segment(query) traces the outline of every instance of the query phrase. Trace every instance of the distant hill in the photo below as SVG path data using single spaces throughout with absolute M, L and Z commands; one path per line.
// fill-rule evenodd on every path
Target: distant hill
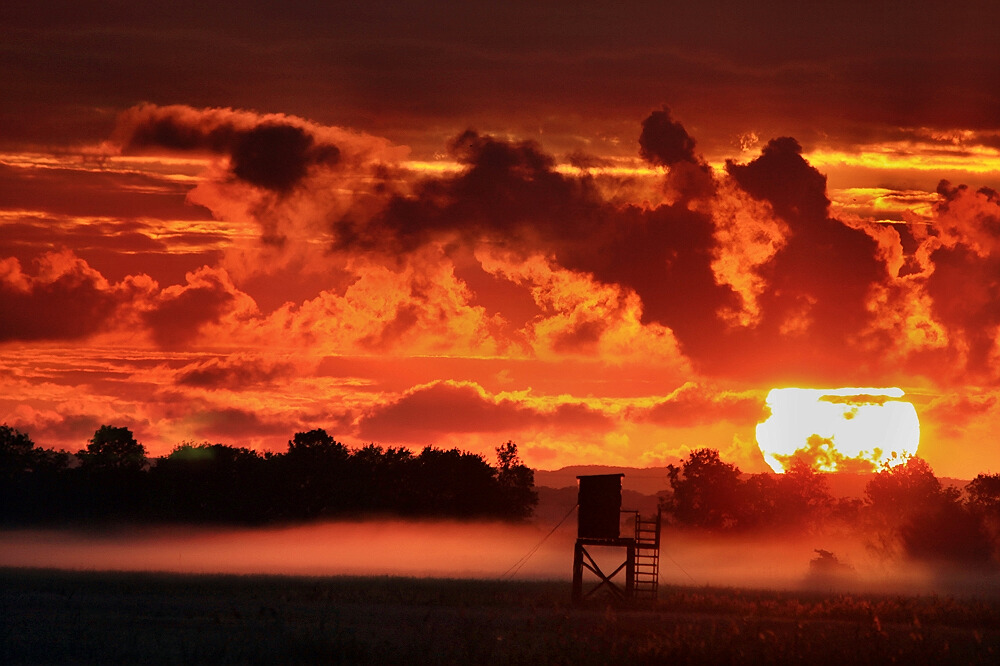
M 631 491 L 641 495 L 654 496 L 669 489 L 668 476 L 666 466 L 644 468 L 600 465 L 577 465 L 554 470 L 535 470 L 534 479 L 536 487 L 545 487 L 554 489 L 577 488 L 577 476 L 623 473 L 623 491 Z M 825 475 L 832 495 L 836 498 L 863 498 L 866 485 L 872 478 L 873 474 L 843 473 L 830 473 Z M 961 489 L 970 481 L 944 477 L 939 479 L 943 486 L 953 486 Z
M 534 470 L 534 480 L 536 487 L 561 488 L 577 488 L 577 476 L 588 475 L 612 474 L 623 473 L 623 490 L 653 496 L 662 491 L 666 491 L 669 487 L 667 479 L 667 470 L 666 466 L 645 468 L 596 465 L 581 465 L 565 467 L 557 470 Z

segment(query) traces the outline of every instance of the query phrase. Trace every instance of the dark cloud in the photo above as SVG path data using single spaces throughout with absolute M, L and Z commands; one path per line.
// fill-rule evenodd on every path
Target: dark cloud
M 188 284 L 167 288 L 160 294 L 154 307 L 143 313 L 143 318 L 157 344 L 166 349 L 178 348 L 189 343 L 197 336 L 204 325 L 217 320 L 236 300 L 238 293 L 225 274 L 205 268 L 189 276 Z
M 899 400 L 888 395 L 854 394 L 856 395 L 823 395 L 818 400 L 822 402 L 828 402 L 833 404 L 854 405 L 876 405 L 881 406 L 890 401 Z
M 210 440 L 240 443 L 252 438 L 280 435 L 291 435 L 301 424 L 266 418 L 257 412 L 235 407 L 202 410 L 191 417 L 193 431 L 196 437 Z
M 767 203 L 787 225 L 787 236 L 772 257 L 755 269 L 765 288 L 758 298 L 761 315 L 752 325 L 735 325 L 720 313 L 740 310 L 740 299 L 729 285 L 719 280 L 712 265 L 720 253 L 711 207 L 716 205 L 716 185 L 703 165 L 693 162 L 693 143 L 683 128 L 662 111 L 650 115 L 644 149 L 663 160 L 674 160 L 666 186 L 682 191 L 675 203 L 649 207 L 615 204 L 604 199 L 589 176 L 556 172 L 554 160 L 533 142 L 509 142 L 467 131 L 452 142 L 451 151 L 464 167 L 459 173 L 425 179 L 411 195 L 391 197 L 382 211 L 371 218 L 351 213 L 333 222 L 337 248 L 405 253 L 433 240 L 458 240 L 474 246 L 486 242 L 525 255 L 542 253 L 563 267 L 636 292 L 642 300 L 642 323 L 660 323 L 672 329 L 683 351 L 701 369 L 720 375 L 807 381 L 877 371 L 881 361 L 874 343 L 865 348 L 858 337 L 873 321 L 868 302 L 874 287 L 890 279 L 873 237 L 830 217 L 825 176 L 808 164 L 797 141 L 785 137 L 769 141 L 759 157 L 745 164 L 727 163 L 727 172 L 734 183 L 753 197 Z M 581 321 L 557 343 L 580 350 L 600 339 L 600 323 Z M 841 360 L 847 354 L 868 370 L 846 370 Z M 652 139 L 648 127 L 659 127 L 667 138 Z M 700 197 L 696 206 L 687 197 Z
M 380 249 L 396 252 L 410 251 L 435 238 L 459 235 L 470 241 L 489 240 L 506 243 L 548 239 L 572 232 L 574 227 L 595 223 L 594 214 L 600 200 L 588 180 L 568 178 L 554 171 L 554 160 L 532 141 L 510 143 L 468 131 L 451 141 L 451 154 L 465 166 L 460 175 L 426 179 L 417 189 L 415 196 L 397 196 L 392 198 L 382 213 L 371 220 L 364 215 L 349 214 L 333 222 L 338 249 Z
M 930 257 L 935 269 L 927 279 L 927 291 L 933 300 L 933 310 L 936 318 L 945 324 L 951 332 L 961 337 L 968 345 L 967 368 L 975 374 L 984 374 L 990 371 L 990 356 L 995 347 L 996 335 L 1000 321 L 1000 257 L 981 257 L 966 246 L 959 245 L 953 248 L 942 248 L 933 252 Z
M 254 185 L 277 191 L 287 191 L 306 176 L 309 167 L 318 164 L 332 166 L 339 160 L 340 152 L 336 145 L 316 146 L 313 138 L 299 127 L 270 123 L 259 126 L 239 135 L 231 149 L 232 169 L 235 176 Z
M 726 170 L 735 179 L 742 189 L 756 198 L 768 201 L 773 207 L 776 213 L 787 219 L 821 220 L 826 217 L 830 201 L 826 194 L 826 177 L 808 164 L 801 154 L 802 148 L 794 138 L 784 137 L 770 140 L 759 157 L 748 164 L 742 165 L 727 160 Z
M 364 347 L 374 350 L 383 350 L 390 347 L 397 342 L 419 322 L 421 313 L 419 308 L 412 304 L 401 304 L 391 320 L 387 321 L 377 334 L 367 335 L 360 339 L 359 343 Z
M 92 437 L 106 415 L 98 416 L 80 413 L 57 414 L 52 412 L 44 414 L 38 413 L 29 418 L 14 418 L 8 425 L 30 435 L 35 443 L 36 447 L 70 451 L 74 452 L 85 447 L 87 440 Z
M 717 373 L 769 377 L 773 381 L 858 381 L 864 377 L 877 377 L 882 369 L 878 346 L 892 341 L 862 342 L 860 335 L 872 324 L 874 315 L 868 306 L 874 287 L 887 283 L 889 276 L 875 240 L 861 229 L 853 228 L 829 216 L 825 177 L 801 156 L 801 147 L 793 138 L 771 139 L 759 157 L 746 164 L 727 162 L 726 169 L 733 181 L 748 194 L 769 204 L 788 226 L 783 245 L 758 272 L 768 285 L 758 299 L 762 317 L 755 326 L 702 337 L 697 356 L 705 368 Z
M 274 120 L 222 110 L 203 112 L 180 106 L 159 107 L 147 103 L 122 113 L 114 137 L 125 153 L 142 151 L 153 147 L 179 151 L 203 151 L 229 155 L 232 176 L 252 185 L 280 193 L 287 193 L 305 178 L 311 168 L 320 166 L 331 167 L 340 161 L 340 150 L 337 145 L 318 139 L 309 129 L 291 121 Z
M 450 382 L 436 382 L 430 385 L 413 390 L 394 402 L 378 408 L 361 419 L 358 427 L 360 438 L 382 441 L 400 441 L 429 443 L 442 433 L 493 433 L 516 432 L 532 428 L 542 429 L 555 426 L 577 430 L 607 430 L 612 422 L 607 416 L 584 405 L 563 404 L 550 411 L 540 411 L 511 400 L 493 398 L 483 392 L 475 385 Z
M 642 129 L 639 139 L 640 155 L 650 163 L 663 166 L 671 166 L 680 162 L 697 162 L 694 153 L 695 141 L 687 132 L 682 124 L 671 119 L 669 109 L 665 107 L 661 110 L 652 112 L 642 123 Z
M 123 295 L 108 284 L 101 275 L 70 253 L 48 253 L 38 260 L 38 275 L 24 275 L 17 260 L 8 259 L 0 263 L 0 342 L 16 340 L 61 340 L 82 339 L 110 326 L 112 317 L 122 303 Z
M 186 366 L 178 371 L 175 382 L 181 385 L 212 389 L 244 390 L 249 387 L 272 384 L 278 380 L 290 377 L 294 371 L 294 366 L 289 363 L 278 362 L 272 359 L 236 355 L 232 356 L 213 358 Z
M 683 336 L 702 335 L 704 330 L 718 325 L 715 312 L 736 301 L 729 287 L 717 285 L 711 266 L 715 243 L 710 216 L 689 209 L 685 204 L 660 206 L 654 209 L 614 205 L 603 200 L 589 177 L 566 176 L 554 170 L 554 160 L 532 142 L 508 142 L 467 131 L 451 143 L 452 153 L 465 167 L 459 174 L 425 180 L 413 196 L 394 196 L 383 211 L 371 219 L 349 215 L 334 222 L 337 249 L 378 249 L 391 252 L 408 252 L 431 240 L 458 237 L 469 243 L 495 243 L 525 255 L 540 252 L 549 253 L 565 268 L 590 273 L 599 280 L 636 290 L 643 299 L 643 321 L 665 323 Z
M 948 21 L 940 21 L 940 5 L 924 0 L 907 3 L 792 3 L 774 0 L 734 8 L 729 0 L 711 0 L 682 7 L 674 3 L 576 3 L 572 12 L 560 3 L 517 3 L 485 9 L 479 2 L 459 6 L 410 1 L 352 7 L 339 3 L 254 3 L 244 21 L 228 2 L 188 9 L 116 5 L 86 11 L 65 0 L 45 0 L 2 11 L 0 33 L 11 36 L 0 54 L 0 70 L 6 73 L 0 120 L 12 138 L 39 143 L 99 135 L 107 123 L 106 111 L 146 99 L 184 99 L 200 105 L 288 109 L 305 116 L 362 127 L 404 143 L 423 142 L 428 155 L 438 149 L 440 136 L 428 137 L 428 128 L 452 128 L 492 112 L 522 132 L 544 123 L 547 137 L 582 148 L 583 136 L 621 137 L 620 117 L 638 117 L 669 92 L 674 109 L 715 124 L 699 131 L 722 142 L 751 127 L 769 134 L 779 128 L 804 138 L 806 130 L 833 136 L 859 130 L 913 127 L 996 127 L 1000 68 L 990 16 L 995 8 L 988 0 L 972 0 L 949 7 Z

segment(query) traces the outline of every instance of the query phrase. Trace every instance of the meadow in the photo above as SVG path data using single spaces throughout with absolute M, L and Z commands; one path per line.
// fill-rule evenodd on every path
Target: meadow
M 121 572 L 4 568 L 0 572 L 0 661 L 4 663 L 422 663 L 458 664 L 811 663 L 997 664 L 1000 659 L 1000 599 L 996 597 L 878 594 L 685 586 L 662 586 L 658 602 L 622 607 L 601 599 L 579 607 L 570 605 L 568 581 L 513 581 L 392 577 L 315 577 Z

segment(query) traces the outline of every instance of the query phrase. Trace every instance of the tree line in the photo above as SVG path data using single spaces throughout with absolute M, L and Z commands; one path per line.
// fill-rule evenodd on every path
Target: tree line
M 427 447 L 416 454 L 405 448 L 385 448 L 372 444 L 352 450 L 321 429 L 296 433 L 283 453 L 263 453 L 222 444 L 182 443 L 166 456 L 151 459 L 128 428 L 102 425 L 83 449 L 74 454 L 37 447 L 28 435 L 5 425 L 0 426 L 0 521 L 6 525 L 81 524 L 108 522 L 161 522 L 261 524 L 380 514 L 413 517 L 486 518 L 518 521 L 530 517 L 537 502 L 533 471 L 521 463 L 515 443 L 509 441 L 496 448 L 496 465 L 473 453 Z
M 867 482 L 862 498 L 833 498 L 826 475 L 817 471 L 805 460 L 795 459 L 786 474 L 743 474 L 737 466 L 722 461 L 717 451 L 710 449 L 695 450 L 679 465 L 668 465 L 669 492 L 661 499 L 661 510 L 674 525 L 720 532 L 792 532 L 802 534 L 839 526 L 865 538 L 869 548 L 885 556 L 903 556 L 924 561 L 988 567 L 1000 564 L 1000 474 L 980 474 L 962 489 L 943 485 L 925 460 L 914 456 L 895 466 L 885 466 Z

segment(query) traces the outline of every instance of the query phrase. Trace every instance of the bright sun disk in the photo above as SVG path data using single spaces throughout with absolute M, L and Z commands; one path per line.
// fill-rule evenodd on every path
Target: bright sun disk
M 916 454 L 920 436 L 919 421 L 913 404 L 903 399 L 904 393 L 900 388 L 855 388 L 821 389 L 782 388 L 771 390 L 765 399 L 771 415 L 756 427 L 757 442 L 766 462 L 777 473 L 784 472 L 791 456 L 800 453 L 815 459 L 814 466 L 821 471 L 842 471 L 846 468 L 856 469 L 869 462 L 875 470 L 883 464 L 895 465 L 903 463 L 907 457 Z

